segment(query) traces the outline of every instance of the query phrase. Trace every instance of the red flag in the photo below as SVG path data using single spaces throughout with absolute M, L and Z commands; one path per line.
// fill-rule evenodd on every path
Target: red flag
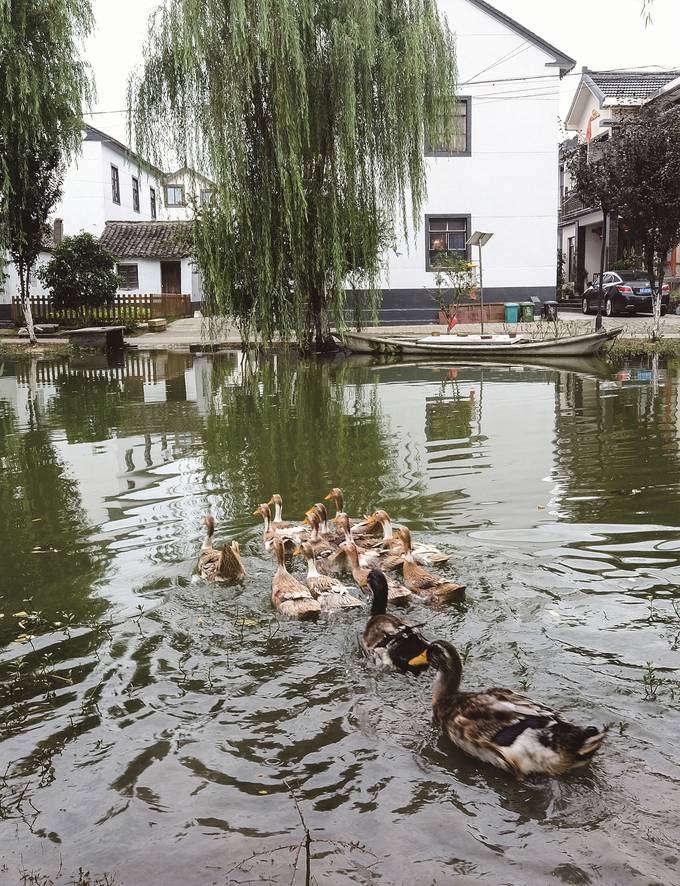
M 455 314 L 450 320 L 448 324 L 447 331 L 448 332 L 449 332 L 460 322 Z

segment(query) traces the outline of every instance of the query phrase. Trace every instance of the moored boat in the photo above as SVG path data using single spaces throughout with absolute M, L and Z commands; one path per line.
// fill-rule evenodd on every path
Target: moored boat
M 370 335 L 366 333 L 352 332 L 332 333 L 342 348 L 354 353 L 396 355 L 437 355 L 455 357 L 478 357 L 484 359 L 528 360 L 538 356 L 584 356 L 596 354 L 607 342 L 616 338 L 623 330 L 619 328 L 574 336 L 534 340 L 525 336 L 465 334 L 449 335 L 406 336 Z

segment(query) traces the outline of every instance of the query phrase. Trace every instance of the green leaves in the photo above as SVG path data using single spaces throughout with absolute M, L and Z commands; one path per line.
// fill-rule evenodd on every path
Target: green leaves
M 114 270 L 114 257 L 90 233 L 82 233 L 75 236 L 65 238 L 55 247 L 51 261 L 38 271 L 39 278 L 51 294 L 55 307 L 59 309 L 77 309 L 101 306 L 113 300 L 120 280 Z
M 215 204 L 198 212 L 194 237 L 209 312 L 234 317 L 246 338 L 296 335 L 303 344 L 321 343 L 331 322 L 343 326 L 347 285 L 354 287 L 359 310 L 376 306 L 384 245 L 394 238 L 395 217 L 418 216 L 425 192 L 424 131 L 453 135 L 456 70 L 453 38 L 430 0 L 316 0 L 260 0 L 255 4 L 239 0 L 168 0 L 151 23 L 142 76 L 130 82 L 131 123 L 141 152 L 149 151 L 159 164 L 171 156 L 187 159 L 217 182 Z

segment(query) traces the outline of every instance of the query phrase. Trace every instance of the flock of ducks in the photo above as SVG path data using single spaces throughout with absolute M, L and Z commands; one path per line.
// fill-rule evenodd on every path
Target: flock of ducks
M 491 688 L 478 692 L 461 692 L 462 661 L 453 644 L 443 640 L 428 641 L 417 626 L 387 610 L 389 603 L 406 601 L 415 596 L 432 605 L 464 601 L 466 588 L 425 568 L 448 562 L 450 556 L 432 545 L 414 541 L 408 527 L 394 525 L 384 508 L 362 519 L 351 519 L 345 511 L 343 491 L 336 486 L 323 499 L 335 501 L 335 516 L 330 520 L 325 502 L 318 502 L 306 511 L 303 521 L 284 521 L 282 496 L 275 494 L 253 512 L 263 520 L 262 546 L 276 558 L 277 567 L 272 579 L 272 603 L 283 616 L 298 619 L 316 618 L 321 614 L 363 607 L 361 592 L 371 597 L 371 612 L 360 641 L 366 654 L 382 667 L 418 674 L 431 667 L 435 672 L 432 702 L 435 719 L 455 745 L 468 754 L 522 778 L 533 773 L 556 776 L 585 765 L 602 744 L 607 728 L 583 727 L 564 720 L 558 712 L 509 689 Z M 214 517 L 203 517 L 206 534 L 198 560 L 198 572 L 203 579 L 237 581 L 246 577 L 237 541 L 213 548 Z M 304 584 L 287 570 L 286 554 L 305 559 L 307 568 Z M 352 584 L 344 584 L 350 575 Z

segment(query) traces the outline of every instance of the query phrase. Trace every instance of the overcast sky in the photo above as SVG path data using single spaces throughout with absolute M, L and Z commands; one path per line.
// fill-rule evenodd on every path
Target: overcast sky
M 497 0 L 492 4 L 538 34 L 577 61 L 576 73 L 585 65 L 593 69 L 653 66 L 680 68 L 680 3 L 676 0 L 653 0 L 653 24 L 645 28 L 641 15 L 641 0 L 574 0 L 560 4 L 543 0 Z M 89 119 L 97 127 L 122 140 L 126 140 L 125 116 L 120 111 L 126 106 L 126 84 L 129 73 L 139 63 L 149 15 L 158 6 L 159 0 L 92 0 L 98 27 L 86 49 L 96 77 L 98 95 L 96 111 L 115 112 L 99 114 Z M 565 114 L 577 82 L 577 75 L 564 78 L 561 113 Z

